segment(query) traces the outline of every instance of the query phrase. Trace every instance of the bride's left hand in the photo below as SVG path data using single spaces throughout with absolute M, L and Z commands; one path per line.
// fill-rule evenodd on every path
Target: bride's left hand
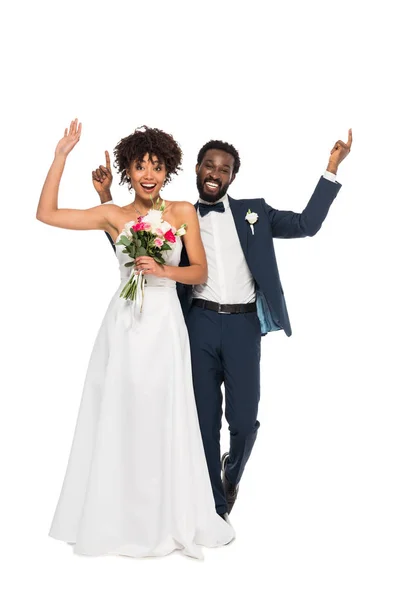
M 63 138 L 58 142 L 55 152 L 55 156 L 61 156 L 66 157 L 71 151 L 78 142 L 80 138 L 82 129 L 82 125 L 80 122 L 78 125 L 78 119 L 73 120 L 75 121 L 71 121 L 70 127 L 65 129 Z
M 164 267 L 155 261 L 152 257 L 147 256 L 143 256 L 136 259 L 135 264 L 135 273 L 142 271 L 144 275 L 151 275 L 159 277 L 165 277 Z

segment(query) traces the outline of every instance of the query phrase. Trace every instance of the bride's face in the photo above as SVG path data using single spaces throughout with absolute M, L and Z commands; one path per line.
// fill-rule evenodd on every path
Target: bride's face
M 146 201 L 151 200 L 150 196 L 155 200 L 157 199 L 166 177 L 166 169 L 164 163 L 154 155 L 150 158 L 148 152 L 144 157 L 142 162 L 134 160 L 127 171 L 127 175 L 130 179 L 132 187 L 137 197 L 141 198 Z

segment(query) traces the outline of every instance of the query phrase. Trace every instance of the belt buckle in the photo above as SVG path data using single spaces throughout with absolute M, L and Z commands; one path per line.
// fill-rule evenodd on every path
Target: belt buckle
M 225 311 L 223 311 L 221 310 L 222 304 L 218 304 L 218 313 L 221 314 L 230 314 L 229 312 Z

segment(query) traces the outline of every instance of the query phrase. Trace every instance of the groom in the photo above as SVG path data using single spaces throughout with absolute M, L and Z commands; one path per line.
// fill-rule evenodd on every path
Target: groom
M 194 388 L 201 431 L 217 512 L 222 516 L 230 512 L 237 498 L 239 483 L 253 447 L 259 426 L 257 416 L 260 393 L 260 337 L 271 331 L 282 330 L 290 337 L 291 328 L 273 246 L 273 238 L 297 238 L 315 235 L 320 228 L 341 186 L 336 180 L 338 166 L 351 150 L 353 132 L 349 131 L 347 143 L 338 140 L 331 151 L 327 169 L 319 181 L 305 209 L 300 213 L 273 209 L 261 198 L 249 200 L 233 200 L 227 193 L 240 168 L 239 154 L 232 145 L 214 140 L 207 143 L 199 151 L 196 168 L 199 199 L 196 205 L 208 264 L 208 280 L 204 285 L 188 286 L 179 283 L 177 288 L 190 336 Z M 229 425 L 230 437 L 230 449 L 220 459 L 220 434 L 222 415 L 222 383 L 225 390 L 225 415 Z M 111 184 L 111 171 L 109 160 L 105 167 L 100 167 L 96 173 Z M 108 189 L 99 195 L 102 202 L 110 201 L 110 194 Z M 183 249 L 181 267 L 189 264 L 187 254 Z

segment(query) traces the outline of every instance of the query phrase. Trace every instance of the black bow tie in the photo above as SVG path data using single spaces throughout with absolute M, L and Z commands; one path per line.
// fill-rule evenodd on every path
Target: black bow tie
M 207 215 L 210 211 L 214 211 L 223 213 L 225 210 L 224 203 L 222 202 L 217 202 L 214 204 L 205 204 L 200 202 L 199 205 L 199 212 L 201 217 Z

